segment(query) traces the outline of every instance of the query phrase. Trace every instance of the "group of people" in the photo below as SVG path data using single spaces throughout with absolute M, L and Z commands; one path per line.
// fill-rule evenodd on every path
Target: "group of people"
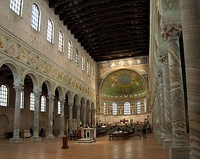
M 44 129 L 42 127 L 40 130 L 39 136 L 44 137 L 45 136 L 44 131 Z M 30 130 L 31 138 L 34 134 L 34 132 L 32 127 L 31 126 Z

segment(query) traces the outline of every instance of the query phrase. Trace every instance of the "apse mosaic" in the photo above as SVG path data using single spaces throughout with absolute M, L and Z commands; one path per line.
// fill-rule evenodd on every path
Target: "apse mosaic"
M 147 90 L 146 86 L 145 81 L 139 74 L 134 71 L 125 69 L 121 69 L 121 70 L 116 71 L 108 75 L 103 81 L 101 89 L 101 96 L 107 98 L 133 98 L 144 97 L 146 94 Z

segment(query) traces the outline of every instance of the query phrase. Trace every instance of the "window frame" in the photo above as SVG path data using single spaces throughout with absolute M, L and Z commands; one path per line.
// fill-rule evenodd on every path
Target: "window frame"
M 112 115 L 118 115 L 118 106 L 116 102 L 113 102 L 112 105 Z
M 85 71 L 85 59 L 83 55 L 82 54 L 81 61 L 81 67 L 82 71 Z
M 123 104 L 124 108 L 124 115 L 131 115 L 131 106 L 130 102 L 124 102 L 124 106 Z
M 32 91 L 32 93 L 30 93 L 30 110 L 33 111 L 35 110 L 35 95 Z
M 64 52 L 64 35 L 62 31 L 59 31 L 58 44 L 58 49 L 60 52 Z
M 41 103 L 40 110 L 42 112 L 46 112 L 46 96 L 42 95 L 44 96 L 41 96 L 41 98 L 40 105 Z
M 76 48 L 75 59 L 75 63 L 77 67 L 79 63 L 79 53 L 77 49 Z
M 51 19 L 48 19 L 47 24 L 47 37 L 46 37 L 48 42 L 52 44 L 53 44 L 54 31 L 54 27 L 53 22 Z M 51 26 L 50 27 L 50 25 L 51 25 Z
M 5 107 L 9 106 L 8 105 L 9 90 L 9 87 L 3 84 L 0 86 L 0 106 Z
M 24 91 L 22 91 L 20 95 L 20 109 L 24 109 Z
M 68 55 L 69 56 L 67 56 L 69 60 L 72 60 L 72 52 L 73 48 L 72 43 L 69 39 L 68 44 L 68 53 L 67 51 Z
M 37 4 L 35 3 L 33 3 L 32 7 L 31 22 L 31 26 L 34 30 L 39 31 L 40 29 L 40 22 L 41 16 L 40 18 L 41 14 L 40 10 Z M 33 9 L 34 5 L 36 9 L 37 8 L 36 10 L 38 11 L 38 15 L 32 14 L 37 12 L 33 12 L 34 7 Z M 36 22 L 37 25 L 35 25 Z
M 57 112 L 60 116 L 61 112 L 61 103 L 58 99 L 58 105 L 57 109 L 58 108 Z
M 19 16 L 22 16 L 23 0 L 10 0 L 10 5 L 9 5 L 11 10 Z

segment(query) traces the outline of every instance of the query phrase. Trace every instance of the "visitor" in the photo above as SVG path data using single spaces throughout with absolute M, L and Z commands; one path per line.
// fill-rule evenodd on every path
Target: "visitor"
M 43 137 L 44 137 L 44 129 L 42 127 L 40 131 L 40 136 Z
M 33 135 L 33 128 L 31 126 L 30 131 L 31 138 Z
M 146 129 L 145 124 L 142 129 L 143 138 L 146 138 Z
M 82 127 L 81 125 L 80 128 L 78 130 L 78 138 L 82 138 L 82 133 L 81 135 Z

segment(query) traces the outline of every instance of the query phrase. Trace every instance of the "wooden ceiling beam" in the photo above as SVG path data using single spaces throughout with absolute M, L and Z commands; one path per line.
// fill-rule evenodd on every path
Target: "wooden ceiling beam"
M 66 6 L 64 4 L 71 2 L 71 0 L 49 0 L 49 7 L 51 8 L 55 8 L 59 6 Z
M 138 25 L 146 23 L 147 22 L 143 19 L 133 19 L 135 18 L 131 19 L 127 19 L 123 17 L 119 17 L 114 19 L 111 18 L 107 18 L 107 20 L 102 20 L 104 19 L 97 21 L 99 22 L 93 22 L 91 21 L 89 25 L 87 24 L 83 24 L 81 27 L 81 25 L 74 27 L 71 29 L 71 33 L 74 34 L 83 33 L 89 30 L 95 31 L 96 30 L 106 28 L 109 26 L 117 25 L 127 24 L 131 25 L 135 26 L 133 25 Z M 120 21 L 120 24 L 119 23 Z M 79 28 L 80 27 L 82 28 Z

